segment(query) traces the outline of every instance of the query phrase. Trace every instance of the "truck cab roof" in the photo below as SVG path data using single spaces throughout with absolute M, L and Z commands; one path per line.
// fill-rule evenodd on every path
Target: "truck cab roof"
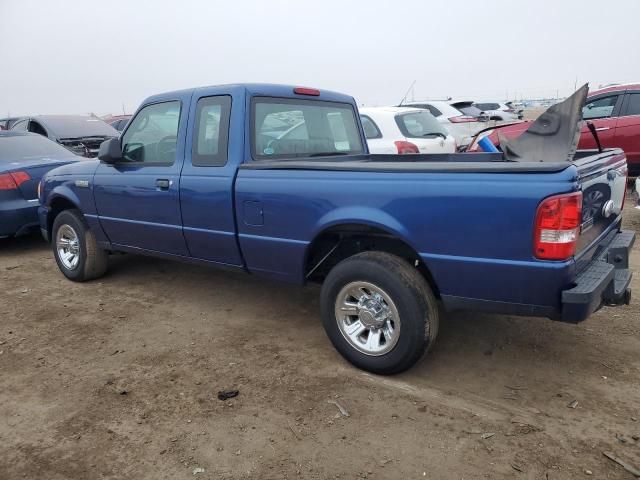
M 311 88 L 292 85 L 287 85 L 263 83 L 237 83 L 233 84 L 228 84 L 205 86 L 168 92 L 157 94 L 147 98 L 142 104 L 146 104 L 169 100 L 178 97 L 186 95 L 195 94 L 201 95 L 205 93 L 219 94 L 224 93 L 240 93 L 243 89 L 249 96 L 263 96 L 293 98 L 311 98 L 326 101 L 346 103 L 354 103 L 354 98 L 348 95 L 328 90 Z M 318 92 L 316 94 L 303 94 L 294 92 L 300 89 Z

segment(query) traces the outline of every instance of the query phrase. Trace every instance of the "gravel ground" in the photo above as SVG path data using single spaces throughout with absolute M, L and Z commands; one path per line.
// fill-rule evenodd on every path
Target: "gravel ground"
M 301 288 L 262 281 L 248 276 L 130 255 L 113 257 L 109 274 L 99 281 L 79 285 L 67 281 L 57 269 L 49 248 L 37 235 L 0 242 L 0 479 L 128 479 L 353 478 L 444 479 L 498 478 L 547 479 L 593 478 L 630 479 L 634 477 L 602 455 L 607 450 L 635 465 L 640 462 L 640 404 L 640 305 L 603 309 L 578 326 L 541 319 L 462 313 L 446 317 L 434 351 L 407 374 L 379 378 L 350 367 L 333 349 L 320 326 L 317 286 Z M 640 211 L 626 207 L 626 228 L 638 228 Z M 216 398 L 218 390 L 239 388 L 240 396 L 224 402 Z M 640 260 L 636 247 L 631 263 L 637 272 Z M 634 277 L 635 292 L 639 292 L 640 276 Z M 335 401 L 350 414 L 342 416 Z

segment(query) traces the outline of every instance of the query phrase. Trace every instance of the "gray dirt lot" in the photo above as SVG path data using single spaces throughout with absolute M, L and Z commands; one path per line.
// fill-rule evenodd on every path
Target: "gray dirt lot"
M 136 479 L 343 478 L 455 479 L 488 478 L 562 479 L 587 477 L 624 479 L 633 477 L 601 454 L 609 450 L 633 464 L 640 465 L 640 411 L 640 301 L 626 307 L 602 309 L 585 323 L 575 326 L 537 319 L 463 313 L 450 315 L 444 322 L 434 351 L 407 374 L 382 379 L 351 368 L 332 348 L 319 323 L 317 286 L 302 288 L 265 282 L 251 277 L 148 258 L 125 256 L 112 257 L 110 273 L 98 282 L 72 284 L 59 273 L 48 246 L 35 236 L 0 242 L 0 479 Z M 222 388 L 239 388 L 239 398 L 219 402 L 215 393 Z M 626 208 L 627 228 L 638 228 L 640 211 Z M 337 400 L 351 415 L 343 418 L 328 400 Z M 640 272 L 637 247 L 631 263 Z M 640 292 L 639 275 L 634 278 L 635 292 Z

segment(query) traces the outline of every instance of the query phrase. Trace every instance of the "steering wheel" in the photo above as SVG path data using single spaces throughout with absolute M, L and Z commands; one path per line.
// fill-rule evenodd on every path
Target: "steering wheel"
M 177 136 L 166 136 L 159 140 L 156 145 L 156 153 L 157 161 L 163 163 L 171 163 L 174 161 L 177 149 Z

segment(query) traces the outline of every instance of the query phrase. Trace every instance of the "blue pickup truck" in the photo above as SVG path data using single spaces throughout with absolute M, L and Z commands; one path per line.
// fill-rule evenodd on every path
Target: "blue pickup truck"
M 340 353 L 358 367 L 381 374 L 397 373 L 410 367 L 435 343 L 441 311 L 464 309 L 548 318 L 579 323 L 601 306 L 628 303 L 630 296 L 628 259 L 635 233 L 620 230 L 627 169 L 624 153 L 619 150 L 575 152 L 575 137 L 582 97 L 550 111 L 504 153 L 421 155 L 369 155 L 355 100 L 343 94 L 307 88 L 260 84 L 241 84 L 190 89 L 153 96 L 144 101 L 120 137 L 101 144 L 99 159 L 58 167 L 47 174 L 39 185 L 39 217 L 43 234 L 51 242 L 57 264 L 64 275 L 74 281 L 86 281 L 105 274 L 110 252 L 144 254 L 232 269 L 295 284 L 321 282 L 321 317 L 328 336 Z

